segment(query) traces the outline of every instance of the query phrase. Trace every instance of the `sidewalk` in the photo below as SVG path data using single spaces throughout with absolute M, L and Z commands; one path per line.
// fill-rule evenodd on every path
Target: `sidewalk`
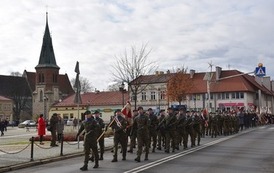
M 31 143 L 25 142 L 21 144 L 11 145 L 2 145 L 0 152 L 0 172 L 6 172 L 12 170 L 18 169 L 31 166 L 50 162 L 63 159 L 75 157 L 83 155 L 83 141 L 77 142 L 68 142 L 64 141 L 63 146 L 63 150 L 61 153 L 61 144 L 57 147 L 50 147 L 50 141 L 44 141 L 45 145 L 40 145 L 38 141 L 35 141 L 33 146 L 33 160 L 31 160 Z M 105 138 L 105 149 L 108 150 L 112 148 L 113 144 L 113 137 Z M 71 126 L 66 126 L 65 132 L 72 132 L 73 130 Z

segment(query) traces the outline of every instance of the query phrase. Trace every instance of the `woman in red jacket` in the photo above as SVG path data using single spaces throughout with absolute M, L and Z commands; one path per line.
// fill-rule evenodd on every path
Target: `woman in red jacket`
M 38 127 L 37 131 L 38 129 L 38 134 L 40 137 L 40 143 L 41 145 L 45 144 L 41 141 L 43 141 L 43 136 L 45 135 L 46 123 L 43 117 L 43 114 L 40 114 L 38 121 L 38 125 L 37 129 Z

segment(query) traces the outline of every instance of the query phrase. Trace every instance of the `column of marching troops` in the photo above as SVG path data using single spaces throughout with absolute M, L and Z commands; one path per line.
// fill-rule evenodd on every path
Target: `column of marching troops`
M 167 111 L 161 110 L 157 116 L 150 107 L 146 112 L 142 107 L 138 107 L 138 109 L 133 111 L 132 118 L 128 119 L 121 112 L 121 110 L 116 110 L 114 115 L 111 119 L 109 124 L 105 126 L 104 122 L 100 117 L 99 111 L 95 111 L 93 116 L 89 110 L 85 112 L 86 119 L 82 124 L 78 131 L 77 138 L 84 133 L 84 151 L 85 153 L 84 166 L 79 169 L 83 171 L 88 170 L 88 161 L 96 162 L 93 168 L 99 168 L 99 160 L 103 160 L 104 148 L 104 135 L 109 127 L 113 130 L 114 138 L 113 157 L 112 162 L 118 162 L 118 153 L 122 154 L 122 160 L 126 160 L 127 152 L 132 153 L 135 148 L 137 149 L 135 161 L 140 163 L 142 153 L 144 153 L 144 160 L 148 160 L 148 156 L 150 152 L 156 152 L 156 150 L 163 150 L 167 153 L 174 152 L 182 147 L 184 149 L 198 145 L 200 145 L 201 138 L 208 136 L 216 138 L 219 135 L 231 135 L 237 133 L 244 128 L 255 127 L 258 121 L 258 115 L 254 112 L 245 113 L 242 109 L 238 112 L 223 112 L 217 111 L 214 113 L 208 113 L 204 110 L 199 112 L 197 111 L 186 111 L 183 109 L 178 110 L 170 108 Z M 100 150 L 98 151 L 97 143 L 99 143 Z M 121 147 L 120 151 L 117 150 Z

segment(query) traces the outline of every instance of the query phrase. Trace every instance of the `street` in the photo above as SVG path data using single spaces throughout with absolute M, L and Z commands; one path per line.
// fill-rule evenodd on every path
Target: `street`
M 145 162 L 143 157 L 140 163 L 136 163 L 134 159 L 136 156 L 136 148 L 133 154 L 127 153 L 127 161 L 122 161 L 121 154 L 118 154 L 118 162 L 112 164 L 112 154 L 109 150 L 105 152 L 104 160 L 99 162 L 100 166 L 96 169 L 92 168 L 94 163 L 90 162 L 88 172 L 114 172 L 135 173 L 140 172 L 153 173 L 155 172 L 164 173 L 172 171 L 172 173 L 180 173 L 184 172 L 191 173 L 207 173 L 211 172 L 224 173 L 230 172 L 237 173 L 258 173 L 256 172 L 267 173 L 273 172 L 274 168 L 273 162 L 274 154 L 274 125 L 268 125 L 242 131 L 235 135 L 227 136 L 222 136 L 215 138 L 206 137 L 202 139 L 201 145 L 185 150 L 181 150 L 168 154 L 158 150 L 154 153 L 149 153 L 149 160 Z M 16 173 L 27 173 L 31 172 L 48 173 L 48 172 L 69 173 L 82 172 L 78 169 L 83 165 L 83 156 L 60 161 L 53 162 L 48 164 L 40 165 L 14 171 L 11 172 Z

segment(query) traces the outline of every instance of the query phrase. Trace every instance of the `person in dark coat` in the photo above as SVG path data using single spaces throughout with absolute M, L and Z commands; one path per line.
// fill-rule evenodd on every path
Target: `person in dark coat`
M 4 120 L 1 120 L 0 118 L 0 126 L 1 136 L 5 135 L 4 134 L 5 125 Z
M 51 135 L 51 142 L 50 146 L 53 147 L 57 147 L 58 145 L 56 144 L 57 136 L 57 126 L 58 120 L 57 113 L 54 113 L 50 119 L 50 123 Z
M 97 142 L 98 132 L 99 125 L 98 124 L 95 120 L 90 111 L 85 111 L 86 119 L 81 125 L 76 136 L 76 140 L 84 131 L 84 152 L 85 156 L 84 159 L 84 163 L 83 167 L 80 168 L 81 171 L 85 171 L 88 170 L 88 164 L 90 157 L 89 158 L 91 150 L 94 155 L 95 159 L 95 164 L 93 168 L 98 168 L 99 166 L 99 159 Z

